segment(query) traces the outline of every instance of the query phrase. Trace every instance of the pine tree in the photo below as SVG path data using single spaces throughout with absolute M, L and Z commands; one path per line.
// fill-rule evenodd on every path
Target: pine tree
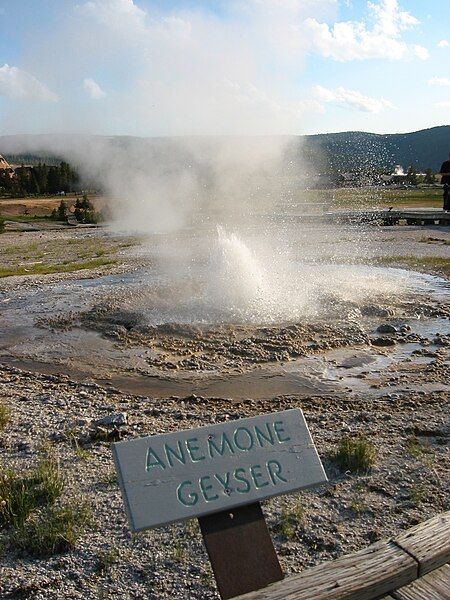
M 55 167 L 51 166 L 48 171 L 48 192 L 51 194 L 58 193 L 56 192 L 61 191 L 60 184 L 60 176 L 59 167 Z
M 35 169 L 31 169 L 30 171 L 29 186 L 29 192 L 34 195 L 36 195 L 40 194 L 40 188 L 37 177 L 36 176 Z
M 15 170 L 15 178 L 16 188 L 19 195 L 27 196 L 30 189 L 30 177 L 27 169 L 23 166 L 20 167 Z
M 66 219 L 67 203 L 63 200 L 62 199 L 58 208 L 58 220 L 63 221 Z
M 411 166 L 408 168 L 407 175 L 407 180 L 410 185 L 412 185 L 416 186 L 418 183 L 417 176 L 417 172 L 415 168 L 416 167 Z
M 48 193 L 48 169 L 47 165 L 39 163 L 38 166 L 33 169 L 40 191 L 42 194 Z
M 426 169 L 425 174 L 424 183 L 429 184 L 434 184 L 435 182 L 435 175 L 432 169 L 431 168 L 427 168 L 429 169 Z

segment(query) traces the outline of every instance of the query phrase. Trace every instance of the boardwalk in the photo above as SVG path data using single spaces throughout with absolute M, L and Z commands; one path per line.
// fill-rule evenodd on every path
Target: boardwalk
M 450 559 L 450 511 L 423 523 L 399 535 L 395 539 L 376 543 L 361 551 L 315 567 L 271 585 L 264 589 L 240 596 L 235 600 L 373 600 L 381 598 L 388 600 L 450 600 L 450 568 L 447 564 Z
M 327 213 L 324 215 L 327 220 L 343 223 L 376 223 L 387 226 L 400 224 L 422 226 L 437 225 L 446 226 L 450 225 L 450 212 L 446 212 L 442 210 L 430 209 L 405 209 L 401 210 L 374 210 L 342 211 Z

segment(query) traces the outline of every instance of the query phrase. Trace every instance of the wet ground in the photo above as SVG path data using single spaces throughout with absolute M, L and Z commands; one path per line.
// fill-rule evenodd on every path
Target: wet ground
M 260 251 L 261 240 L 251 231 L 245 240 L 222 232 L 200 237 L 187 230 L 176 236 L 149 236 L 124 252 L 114 274 L 96 276 L 92 274 L 3 279 L 0 291 L 1 321 L 0 362 L 43 373 L 63 373 L 83 381 L 96 381 L 125 391 L 157 397 L 191 395 L 263 399 L 285 394 L 308 395 L 364 394 L 372 396 L 409 389 L 424 391 L 449 390 L 448 367 L 450 336 L 450 287 L 447 278 L 369 263 L 371 258 L 382 255 L 401 256 L 409 232 L 409 249 L 428 256 L 432 248 L 441 258 L 450 253 L 445 227 L 426 237 L 415 228 L 343 229 L 326 229 L 315 239 L 316 230 L 301 230 L 284 237 L 292 241 L 277 245 L 280 258 L 274 259 Z M 108 246 L 108 232 L 81 233 L 73 231 L 63 235 L 83 238 L 85 244 Z M 126 237 L 113 243 L 120 248 L 128 248 Z M 26 234 L 17 234 L 21 249 Z M 57 240 L 59 251 L 65 242 Z M 382 325 L 388 333 L 376 331 Z

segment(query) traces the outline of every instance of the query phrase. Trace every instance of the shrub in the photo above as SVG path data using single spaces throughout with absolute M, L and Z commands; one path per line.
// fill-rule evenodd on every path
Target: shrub
M 376 463 L 376 453 L 375 448 L 372 443 L 361 437 L 355 438 L 345 437 L 339 442 L 337 450 L 332 457 L 342 470 L 354 472 L 367 472 Z
M 63 221 L 65 221 L 66 217 L 67 209 L 67 205 L 65 201 L 63 200 L 62 199 L 58 207 L 57 212 L 58 220 Z
M 11 537 L 12 544 L 22 553 L 38 557 L 42 557 L 57 553 L 65 552 L 75 547 L 77 541 L 85 528 L 92 520 L 90 507 L 85 501 L 75 500 L 64 505 L 54 506 L 47 506 L 36 513 L 30 519 L 15 530 Z
M 5 230 L 5 221 L 1 216 L 0 218 L 0 234 L 4 232 Z
M 2 404 L 0 404 L 0 432 L 4 429 L 10 418 L 11 411 L 10 410 L 6 405 Z
M 427 496 L 426 488 L 420 484 L 414 483 L 409 490 L 409 496 L 412 503 L 416 506 L 422 504 L 426 500 Z
M 280 519 L 275 528 L 275 532 L 279 535 L 288 540 L 294 539 L 296 536 L 297 528 L 304 517 L 304 509 L 299 503 L 291 510 L 282 509 Z
M 360 515 L 364 513 L 368 512 L 369 508 L 363 501 L 357 499 L 353 499 L 350 504 L 350 508 L 356 515 Z
M 115 546 L 105 551 L 99 553 L 97 559 L 97 563 L 94 569 L 96 573 L 100 574 L 104 574 L 108 571 L 119 561 L 120 557 L 119 550 Z
M 407 439 L 406 444 L 406 449 L 409 454 L 414 458 L 419 459 L 425 454 L 431 452 L 431 450 L 428 442 L 421 443 L 421 442 L 416 436 L 412 436 Z
M 52 458 L 46 458 L 39 463 L 35 469 L 23 474 L 18 474 L 12 469 L 5 469 L 0 472 L 0 525 L 18 527 L 22 526 L 33 511 L 42 506 L 53 504 L 61 494 L 64 486 L 59 470 L 58 463 Z

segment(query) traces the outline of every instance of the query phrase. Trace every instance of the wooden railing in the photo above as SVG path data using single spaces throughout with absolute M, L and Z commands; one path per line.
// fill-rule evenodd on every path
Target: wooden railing
M 296 575 L 288 577 L 263 589 L 237 597 L 236 600 L 370 600 L 385 598 L 450 598 L 450 567 L 443 567 L 450 559 L 450 511 L 420 524 L 402 533 L 394 539 L 375 543 L 363 550 L 314 567 Z M 417 596 L 410 591 L 420 587 L 419 582 L 423 589 L 424 584 L 438 586 L 449 591 L 449 595 L 429 595 L 422 589 Z M 404 588 L 406 592 L 402 595 L 400 588 Z M 432 577 L 432 572 L 436 572 L 436 576 Z M 418 579 L 426 575 L 423 580 Z

